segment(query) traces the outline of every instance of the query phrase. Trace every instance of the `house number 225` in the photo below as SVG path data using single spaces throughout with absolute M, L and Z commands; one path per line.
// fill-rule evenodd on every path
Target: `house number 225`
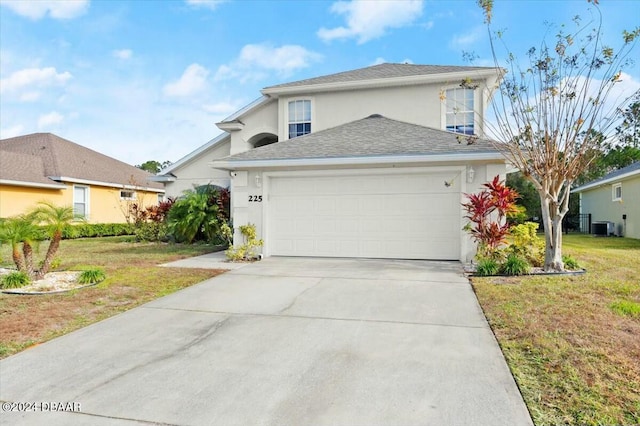
M 262 202 L 262 195 L 249 195 L 249 202 Z

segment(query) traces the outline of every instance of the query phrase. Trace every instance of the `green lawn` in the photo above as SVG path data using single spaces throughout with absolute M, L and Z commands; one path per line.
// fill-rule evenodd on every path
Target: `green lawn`
M 573 256 L 589 272 L 578 276 L 547 276 L 512 278 L 473 278 L 473 285 L 481 305 L 492 327 L 519 386 L 536 425 L 568 424 L 573 425 L 627 425 L 640 424 L 640 240 L 620 238 L 597 238 L 586 235 L 569 235 L 564 238 L 564 253 Z
M 0 358 L 6 357 L 31 346 L 48 340 L 202 281 L 224 272 L 219 270 L 213 270 L 159 267 L 160 264 L 213 251 L 213 246 L 129 242 L 132 237 L 111 237 L 62 241 L 57 257 L 62 261 L 58 270 L 76 270 L 88 266 L 104 268 L 107 278 L 96 286 L 57 295 L 14 295 L 0 294 Z M 5 245 L 0 248 L 0 266 L 12 268 L 10 247 Z M 39 258 L 46 252 L 46 244 L 42 244 Z

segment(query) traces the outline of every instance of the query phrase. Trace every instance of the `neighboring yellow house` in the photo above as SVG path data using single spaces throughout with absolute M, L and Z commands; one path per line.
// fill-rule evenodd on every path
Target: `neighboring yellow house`
M 155 205 L 165 196 L 162 184 L 149 181 L 154 175 L 130 165 L 49 133 L 36 133 L 23 136 L 0 140 L 0 218 L 8 217 L 24 213 L 41 201 L 47 201 L 59 205 L 73 205 L 75 214 L 82 216 L 90 223 L 117 223 L 126 222 L 126 215 L 131 204 L 137 203 L 143 206 Z

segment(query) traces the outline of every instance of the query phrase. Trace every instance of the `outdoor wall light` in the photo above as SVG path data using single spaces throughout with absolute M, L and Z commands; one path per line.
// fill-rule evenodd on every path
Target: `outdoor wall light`
M 467 170 L 467 183 L 473 183 L 475 174 L 475 171 L 473 167 L 471 166 L 469 166 Z
M 260 175 L 256 175 L 255 178 L 255 184 L 257 188 L 261 187 L 261 177 Z

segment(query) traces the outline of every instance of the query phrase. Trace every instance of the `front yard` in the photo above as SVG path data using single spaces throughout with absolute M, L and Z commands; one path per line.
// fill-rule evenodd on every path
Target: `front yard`
M 569 235 L 564 238 L 564 252 L 575 258 L 589 272 L 579 276 L 547 276 L 516 278 L 473 278 L 473 285 L 479 300 L 519 386 L 536 425 L 570 424 L 575 425 L 600 424 L 623 425 L 640 424 L 640 240 L 617 238 L 597 238 L 586 235 Z
M 155 243 L 136 243 L 126 242 L 132 237 L 112 237 L 74 240 L 63 240 L 57 256 L 62 261 L 58 270 L 73 270 L 88 266 L 104 268 L 107 279 L 96 286 L 56 295 L 32 295 L 28 296 L 0 294 L 0 358 L 6 357 L 33 345 L 43 342 L 197 283 L 224 272 L 219 270 L 213 270 L 159 267 L 158 264 L 211 252 L 213 247 L 205 245 L 171 245 Z M 0 247 L 0 266 L 12 267 L 10 247 L 6 245 Z
M 569 235 L 564 240 L 565 253 L 574 257 L 588 270 L 587 274 L 575 276 L 504 277 L 474 278 L 473 285 L 481 305 L 493 329 L 536 424 L 541 425 L 570 424 L 640 424 L 640 241 L 618 238 L 596 238 L 584 235 Z M 22 350 L 222 273 L 218 270 L 163 268 L 157 264 L 210 252 L 213 248 L 203 245 L 190 246 L 127 242 L 129 237 L 63 240 L 58 256 L 62 261 L 59 269 L 76 269 L 86 266 L 98 266 L 105 269 L 108 278 L 96 286 L 58 295 L 24 296 L 0 294 L 0 359 Z M 4 245 L 0 250 L 0 266 L 11 266 L 10 248 Z

